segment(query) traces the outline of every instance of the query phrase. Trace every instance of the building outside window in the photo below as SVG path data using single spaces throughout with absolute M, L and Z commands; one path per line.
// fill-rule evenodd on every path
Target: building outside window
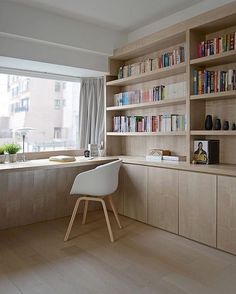
M 55 99 L 54 102 L 54 106 L 55 110 L 57 110 L 61 109 L 61 100 L 59 99 Z
M 78 149 L 78 124 L 79 104 L 80 82 L 56 81 L 52 79 L 48 79 L 31 77 L 27 77 L 12 75 L 0 74 L 0 145 L 7 143 L 14 142 L 22 143 L 22 139 L 18 134 L 16 130 L 24 127 L 32 130 L 27 134 L 26 143 L 26 151 L 31 152 L 38 151 L 42 151 L 74 149 Z
M 55 92 L 60 92 L 61 88 L 61 83 L 57 81 L 55 81 Z

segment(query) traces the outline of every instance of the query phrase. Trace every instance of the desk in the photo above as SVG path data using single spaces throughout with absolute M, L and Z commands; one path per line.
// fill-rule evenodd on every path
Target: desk
M 65 163 L 53 162 L 46 159 L 23 162 L 0 164 L 0 229 L 4 229 L 33 223 L 62 217 L 70 215 L 73 209 L 75 202 L 75 197 L 69 197 L 69 193 L 75 177 L 79 173 L 93 168 L 98 165 L 106 163 L 116 159 L 115 157 L 110 157 L 96 158 L 92 160 L 85 159 L 84 157 L 77 157 L 75 162 Z

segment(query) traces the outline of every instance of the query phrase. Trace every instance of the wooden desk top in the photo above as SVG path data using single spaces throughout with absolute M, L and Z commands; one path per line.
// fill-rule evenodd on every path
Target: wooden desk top
M 92 159 L 88 159 L 83 156 L 78 156 L 80 157 L 76 157 L 76 161 L 72 162 L 68 162 L 60 163 L 62 162 L 49 161 L 49 159 L 45 159 L 31 160 L 25 162 L 21 162 L 11 163 L 0 164 L 0 172 L 21 171 L 26 171 L 40 169 L 49 169 L 62 168 L 76 167 L 83 166 L 100 164 L 105 163 L 118 159 L 118 157 L 97 157 Z

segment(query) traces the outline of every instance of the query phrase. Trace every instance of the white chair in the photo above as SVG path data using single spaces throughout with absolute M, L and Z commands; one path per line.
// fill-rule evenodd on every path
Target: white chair
M 119 228 L 122 228 L 119 220 L 118 214 L 113 203 L 111 195 L 113 193 L 117 190 L 119 179 L 119 171 L 123 160 L 118 160 L 113 162 L 99 166 L 89 171 L 78 174 L 75 179 L 70 193 L 72 195 L 87 195 L 78 198 L 76 202 L 70 222 L 65 236 L 64 241 L 67 241 L 69 237 L 79 206 L 80 202 L 84 200 L 85 202 L 84 210 L 83 215 L 82 224 L 85 224 L 86 220 L 87 213 L 88 207 L 88 201 L 94 201 L 101 202 L 103 209 L 111 242 L 114 242 L 114 238 L 109 219 L 105 202 L 103 197 L 107 196 L 109 202 L 114 214 L 116 220 L 118 224 Z

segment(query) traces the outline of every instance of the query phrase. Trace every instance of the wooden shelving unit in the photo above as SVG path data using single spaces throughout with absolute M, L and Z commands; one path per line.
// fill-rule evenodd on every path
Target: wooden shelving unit
M 236 130 L 209 130 L 211 131 L 205 130 L 192 130 L 190 133 L 190 134 L 196 136 L 194 135 L 205 136 L 236 136 Z
M 232 90 L 234 91 L 229 91 L 213 93 L 198 95 L 192 95 L 190 96 L 190 100 L 214 100 L 235 99 L 236 97 L 236 90 Z
M 172 105 L 178 105 L 185 104 L 186 102 L 186 98 L 178 98 L 174 99 L 168 99 L 159 101 L 149 102 L 134 104 L 118 106 L 114 106 L 108 107 L 105 109 L 108 111 L 120 111 L 125 110 L 136 109 L 140 108 L 143 109 L 153 107 L 164 107 Z
M 132 136 L 136 136 L 140 137 L 145 136 L 185 136 L 187 133 L 183 131 L 179 131 L 175 132 L 107 132 L 107 136 L 128 136 L 126 137 Z
M 133 76 L 121 79 L 117 79 L 106 83 L 107 86 L 126 86 L 134 84 L 142 83 L 150 81 L 157 79 L 162 79 L 166 77 L 171 76 L 177 75 L 186 72 L 186 64 L 185 62 L 176 65 L 159 69 L 155 70 L 145 73 L 135 76 Z
M 217 54 L 204 57 L 200 58 L 197 58 L 189 61 L 191 65 L 204 66 L 214 66 L 227 64 L 236 62 L 236 50 L 232 50 L 230 51 L 229 51 Z
M 236 31 L 236 4 L 229 9 L 216 11 L 184 23 L 179 26 L 173 26 L 132 43 L 128 44 L 121 48 L 114 50 L 114 55 L 110 60 L 110 76 L 106 76 L 106 143 L 109 156 L 119 154 L 135 156 L 145 156 L 148 150 L 152 148 L 169 149 L 179 155 L 186 156 L 188 164 L 192 162 L 193 154 L 193 141 L 199 139 L 211 139 L 215 137 L 220 140 L 220 160 L 222 164 L 236 164 L 236 157 L 234 153 L 236 141 L 236 131 L 229 130 L 209 131 L 204 130 L 205 116 L 210 113 L 214 118 L 220 118 L 222 125 L 225 120 L 230 121 L 230 128 L 236 121 L 236 90 L 198 95 L 193 95 L 193 69 L 221 70 L 236 69 L 236 49 L 214 55 L 198 58 L 198 42 L 209 40 Z M 166 112 L 177 114 L 186 114 L 187 120 L 187 126 L 186 131 L 165 133 L 112 133 L 112 117 L 118 115 L 125 115 L 129 116 L 136 115 L 157 115 Z M 115 94 L 127 91 L 149 89 L 155 86 L 166 85 L 183 81 L 187 82 L 187 97 L 183 97 L 154 102 L 117 106 L 113 104 Z M 142 61 L 146 58 L 152 58 L 184 44 L 186 51 L 186 57 L 185 62 L 176 65 L 121 79 L 117 79 L 118 70 L 120 66 Z

